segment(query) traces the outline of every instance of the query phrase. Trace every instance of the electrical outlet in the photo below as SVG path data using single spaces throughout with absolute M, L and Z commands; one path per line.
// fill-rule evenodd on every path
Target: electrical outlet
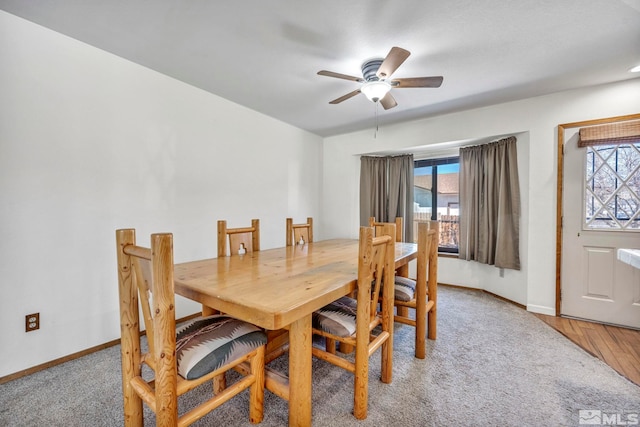
M 32 314 L 26 315 L 25 320 L 25 331 L 28 332 L 36 330 L 40 328 L 40 324 L 39 313 L 34 313 Z

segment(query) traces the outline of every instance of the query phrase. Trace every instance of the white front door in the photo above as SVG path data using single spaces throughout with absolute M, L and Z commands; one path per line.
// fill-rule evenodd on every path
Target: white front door
M 561 314 L 606 323 L 640 328 L 640 270 L 618 260 L 616 251 L 620 248 L 640 248 L 640 219 L 637 215 L 640 208 L 640 144 L 631 144 L 616 146 L 599 146 L 578 148 L 578 128 L 564 130 L 563 228 L 561 280 Z

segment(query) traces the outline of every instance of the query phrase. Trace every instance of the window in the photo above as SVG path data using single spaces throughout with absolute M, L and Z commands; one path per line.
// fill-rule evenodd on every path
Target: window
M 607 230 L 640 231 L 640 143 L 629 144 L 588 146 L 586 151 L 585 186 L 585 205 L 584 228 L 592 230 Z
M 417 223 L 422 221 L 435 220 L 439 222 L 440 235 L 439 240 L 439 252 L 458 253 L 459 219 L 459 157 L 454 157 L 446 158 L 418 160 L 414 162 L 414 238 L 417 238 Z

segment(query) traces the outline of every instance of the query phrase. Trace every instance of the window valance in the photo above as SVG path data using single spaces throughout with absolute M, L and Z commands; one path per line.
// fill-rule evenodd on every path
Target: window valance
M 616 122 L 603 125 L 591 126 L 579 129 L 579 137 L 578 146 L 583 147 L 601 145 L 610 145 L 635 142 L 640 141 L 640 120 L 629 120 L 631 121 Z

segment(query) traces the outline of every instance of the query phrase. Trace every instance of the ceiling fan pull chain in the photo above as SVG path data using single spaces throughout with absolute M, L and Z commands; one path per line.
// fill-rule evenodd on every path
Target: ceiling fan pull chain
M 375 102 L 375 124 L 374 139 L 378 138 L 377 137 L 378 127 L 378 106 L 379 102 Z

